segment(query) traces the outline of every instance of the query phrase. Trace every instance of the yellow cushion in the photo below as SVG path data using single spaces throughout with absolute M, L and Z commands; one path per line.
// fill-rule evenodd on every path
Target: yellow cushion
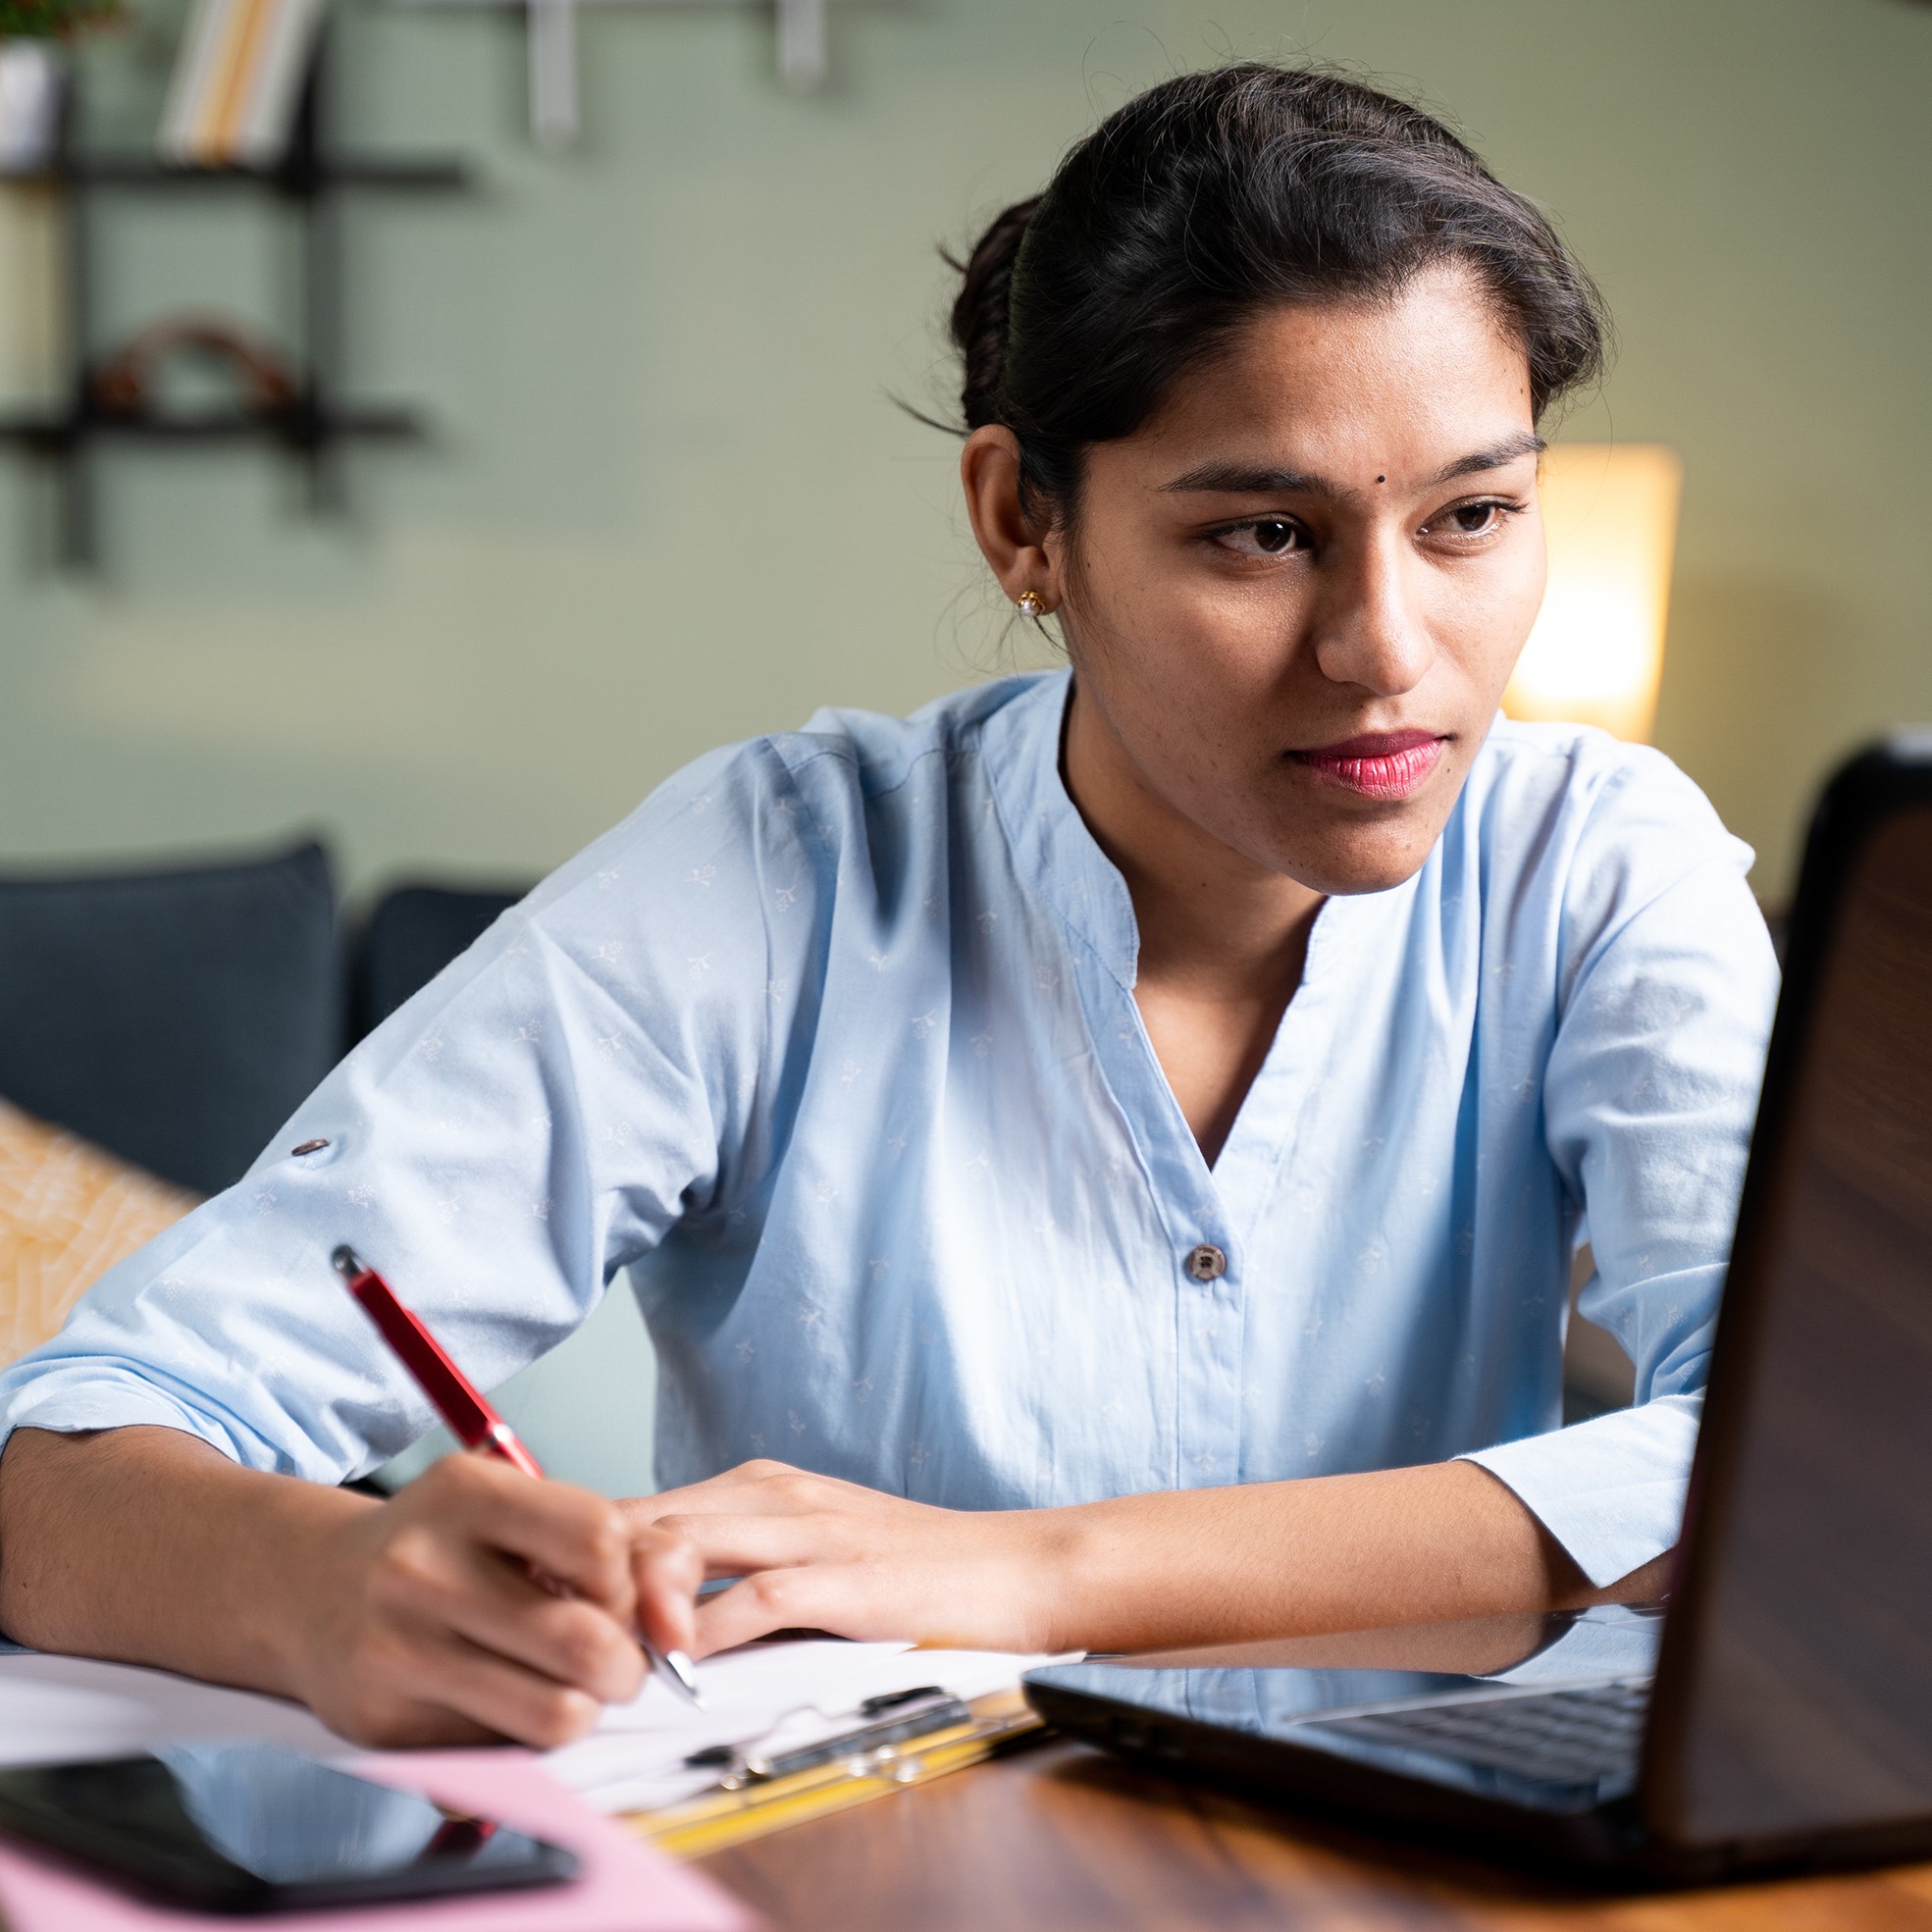
M 85 1288 L 112 1266 L 169 1227 L 196 1205 L 196 1196 L 173 1187 L 80 1140 L 0 1102 L 0 1366 L 52 1337 Z

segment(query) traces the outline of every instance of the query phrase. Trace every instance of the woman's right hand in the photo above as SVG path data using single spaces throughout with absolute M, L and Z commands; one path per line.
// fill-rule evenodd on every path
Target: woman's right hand
M 695 1548 L 675 1535 L 632 1523 L 611 1503 L 585 1488 L 529 1478 L 502 1461 L 451 1454 L 389 1500 L 339 1515 L 303 1563 L 290 1608 L 292 1688 L 333 1729 L 355 1742 L 395 1748 L 508 1738 L 543 1749 L 565 1743 L 591 1729 L 602 1704 L 627 1700 L 640 1691 L 648 1663 L 635 1635 L 640 1628 L 659 1648 L 691 1648 L 695 1593 L 704 1570 Z
M 700 1558 L 677 1535 L 631 1522 L 603 1497 L 473 1455 L 449 1455 L 394 1497 L 381 1501 L 324 1484 L 242 1469 L 207 1443 L 167 1426 L 138 1425 L 91 1433 L 17 1429 L 0 1455 L 0 1629 L 38 1649 L 113 1658 L 302 1699 L 342 1736 L 369 1746 L 421 1746 L 504 1738 L 548 1748 L 588 1730 L 602 1703 L 634 1695 L 646 1671 L 635 1629 L 663 1648 L 691 1648 Z

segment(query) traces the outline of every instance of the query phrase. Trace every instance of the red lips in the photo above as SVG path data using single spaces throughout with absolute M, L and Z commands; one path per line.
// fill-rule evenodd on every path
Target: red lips
M 1415 792 L 1437 767 L 1446 741 L 1441 735 L 1421 730 L 1362 734 L 1328 746 L 1291 752 L 1287 756 L 1323 780 L 1363 797 L 1384 801 L 1399 800 Z

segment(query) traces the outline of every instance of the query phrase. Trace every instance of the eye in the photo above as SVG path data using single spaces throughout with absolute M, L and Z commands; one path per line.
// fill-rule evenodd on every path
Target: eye
M 1522 505 L 1497 498 L 1483 498 L 1456 504 L 1439 513 L 1424 530 L 1423 535 L 1435 534 L 1463 542 L 1490 538 L 1499 533 L 1507 519 L 1520 511 Z
M 1309 548 L 1306 532 L 1296 523 L 1281 517 L 1264 517 L 1213 533 L 1213 541 L 1225 548 L 1244 556 L 1275 556 Z

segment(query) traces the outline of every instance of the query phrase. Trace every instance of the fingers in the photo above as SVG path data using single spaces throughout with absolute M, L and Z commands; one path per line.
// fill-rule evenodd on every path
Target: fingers
M 441 1705 L 501 1736 L 537 1749 L 552 1749 L 588 1733 L 596 1723 L 602 1705 L 584 1691 L 524 1670 L 492 1651 L 452 1641 L 433 1648 L 424 1676 L 423 1691 Z
M 850 1561 L 865 1554 L 862 1527 L 832 1516 L 697 1515 L 665 1516 L 656 1526 L 657 1533 L 673 1535 L 696 1552 L 705 1578 L 736 1577 L 752 1572 L 816 1562 Z
M 774 1569 L 751 1576 L 700 1603 L 697 1609 L 693 1656 L 705 1657 L 783 1629 L 818 1630 L 854 1640 L 912 1637 L 910 1629 L 873 1629 L 869 1566 L 829 1565 L 816 1567 Z
M 506 1738 L 537 1749 L 554 1749 L 586 1734 L 595 1724 L 601 1705 L 586 1692 L 531 1672 L 447 1631 L 408 1645 L 406 1695 L 392 1697 L 372 1741 L 393 1746 L 405 1742 L 454 1742 L 471 1733 L 492 1740 Z
M 704 1558 L 675 1533 L 636 1523 L 602 1497 L 467 1456 L 446 1457 L 391 1501 L 345 1515 L 320 1555 L 287 1664 L 295 1688 L 338 1731 L 363 1742 L 407 1746 L 503 1735 L 546 1748 L 584 1733 L 601 1706 L 637 1696 L 648 1664 L 637 1640 L 640 1626 L 664 1648 L 689 1649 L 696 1637 L 691 1613 Z
M 623 1515 L 606 1499 L 565 1484 L 537 1481 L 500 1462 L 475 1455 L 446 1456 L 401 1492 L 390 1506 L 521 1559 L 607 1612 L 620 1625 L 629 1626 L 636 1609 L 630 1547 L 633 1532 Z
M 696 1637 L 691 1616 L 704 1559 L 671 1532 L 633 1523 L 604 1498 L 467 1457 L 450 1457 L 357 1525 L 366 1579 L 340 1645 L 322 1673 L 351 1705 L 360 1737 L 382 1733 L 387 1741 L 454 1735 L 473 1725 L 534 1743 L 580 1734 L 601 1703 L 627 1701 L 640 1690 L 648 1663 L 636 1638 L 641 1627 L 662 1647 L 688 1649 Z M 360 1679 L 381 1710 L 366 1710 L 353 1683 Z M 449 1720 L 437 1730 L 438 1707 Z
M 544 1588 L 525 1563 L 446 1524 L 418 1518 L 389 1526 L 376 1555 L 370 1581 L 370 1607 L 377 1620 L 427 1631 L 447 1630 L 484 1648 L 608 1702 L 635 1696 L 642 1668 L 627 1627 L 599 1605 Z
M 639 1630 L 661 1648 L 688 1649 L 694 1640 L 693 1613 L 705 1560 L 686 1540 L 663 1528 L 637 1525 L 604 1499 L 564 1486 L 531 1482 L 509 1469 L 460 1484 L 454 1508 L 416 1523 L 391 1542 L 390 1564 L 406 1572 L 403 1588 L 412 1612 L 438 1619 L 478 1646 L 609 1702 L 628 1701 L 640 1688 L 646 1664 L 635 1638 Z M 565 1589 L 562 1596 L 540 1587 L 553 1579 Z M 535 1563 L 543 1574 L 532 1580 L 523 1564 Z
M 629 1701 L 641 1689 L 646 1661 L 629 1629 L 587 1600 L 559 1596 L 532 1581 L 525 1571 L 485 1556 L 435 1610 L 449 1630 L 482 1650 L 520 1665 L 559 1685 L 580 1690 L 603 1704 Z
M 705 1574 L 705 1557 L 691 1541 L 664 1529 L 633 1529 L 632 1561 L 638 1625 L 646 1639 L 661 1650 L 690 1650 L 696 1639 L 695 1616 L 697 1591 Z

